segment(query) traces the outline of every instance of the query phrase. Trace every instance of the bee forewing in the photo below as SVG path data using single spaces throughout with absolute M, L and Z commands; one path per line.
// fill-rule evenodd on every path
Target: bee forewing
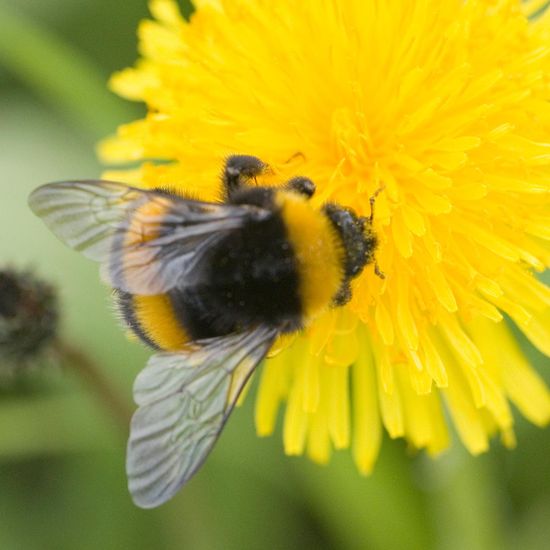
M 155 507 L 167 501 L 189 480 L 202 464 L 213 447 L 244 385 L 258 364 L 265 356 L 277 334 L 275 329 L 260 327 L 251 331 L 202 341 L 197 348 L 176 353 L 163 353 L 153 356 L 146 367 L 137 377 L 134 386 L 134 397 L 139 407 L 132 420 L 127 456 L 127 469 L 130 491 L 135 504 L 144 508 Z
M 41 218 L 59 239 L 71 247 L 82 252 L 86 257 L 101 262 L 109 255 L 111 240 L 116 234 L 125 232 L 125 223 L 129 216 L 128 212 L 130 205 L 134 206 L 137 197 L 131 192 L 131 188 L 117 183 L 99 182 L 63 182 L 44 185 L 35 190 L 29 197 L 29 205 L 34 213 Z
M 77 181 L 48 184 L 35 190 L 29 198 L 29 204 L 34 213 L 39 216 L 60 240 L 92 259 L 101 262 L 101 279 L 115 288 L 135 294 L 150 295 L 163 293 L 175 287 L 193 284 L 200 275 L 200 265 L 205 253 L 231 230 L 244 224 L 246 220 L 263 218 L 269 215 L 267 211 L 253 207 L 216 204 L 188 200 L 164 193 L 133 188 L 121 183 L 102 181 Z

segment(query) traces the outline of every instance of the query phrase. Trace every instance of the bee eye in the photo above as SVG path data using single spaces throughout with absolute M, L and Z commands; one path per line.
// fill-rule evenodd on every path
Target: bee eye
M 304 196 L 307 198 L 311 198 L 314 195 L 316 188 L 315 184 L 308 178 L 300 176 L 296 176 L 288 181 L 285 186 L 288 189 Z
M 364 230 L 366 225 L 368 221 L 368 218 L 366 217 L 359 217 L 358 220 L 358 222 L 362 231 Z

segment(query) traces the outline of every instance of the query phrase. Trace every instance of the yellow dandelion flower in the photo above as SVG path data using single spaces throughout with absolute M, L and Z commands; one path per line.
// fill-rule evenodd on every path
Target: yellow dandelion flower
M 116 136 L 102 143 L 101 156 L 111 163 L 139 163 L 133 170 L 110 172 L 105 176 L 149 187 L 171 183 L 207 200 L 216 197 L 220 166 L 228 153 L 254 154 L 269 163 L 281 181 L 300 173 L 317 182 L 317 202 L 333 200 L 368 216 L 370 195 L 384 185 L 376 205 L 375 226 L 380 238 L 378 261 L 387 278 L 383 282 L 368 268 L 355 283 L 350 305 L 327 313 L 265 364 L 256 402 L 256 426 L 260 436 L 272 433 L 281 404 L 286 403 L 283 425 L 284 448 L 289 455 L 307 453 L 315 462 L 327 462 L 333 449 L 352 448 L 359 471 L 370 472 L 376 459 L 384 427 L 392 438 L 401 437 L 434 456 L 450 442 L 444 408 L 465 445 L 473 454 L 487 450 L 491 435 L 500 433 L 506 445 L 514 445 L 512 403 L 533 423 L 543 425 L 550 419 L 550 393 L 519 349 L 503 316 L 509 317 L 541 352 L 550 356 L 550 290 L 532 275 L 550 265 L 550 12 L 540 11 L 546 2 L 510 0 L 425 0 L 414 2 L 363 0 L 197 0 L 190 21 L 184 20 L 172 0 L 155 0 L 150 4 L 155 21 L 143 21 L 139 30 L 142 57 L 135 68 L 123 70 L 111 79 L 114 90 L 126 98 L 147 103 L 147 117 L 120 127 Z

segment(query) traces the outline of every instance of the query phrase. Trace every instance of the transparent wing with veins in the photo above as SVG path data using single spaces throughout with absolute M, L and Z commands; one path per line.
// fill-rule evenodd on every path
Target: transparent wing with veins
M 134 398 L 139 407 L 132 420 L 127 455 L 127 471 L 130 491 L 135 503 L 142 508 L 156 507 L 169 499 L 190 479 L 202 464 L 214 446 L 229 416 L 245 383 L 261 360 L 265 357 L 277 334 L 274 328 L 260 327 L 250 331 L 198 342 L 195 349 L 174 353 L 161 353 L 152 357 L 146 367 L 137 377 L 134 386 Z
M 232 230 L 241 226 L 248 221 L 265 219 L 272 214 L 268 211 L 254 206 L 217 204 L 185 199 L 159 191 L 137 189 L 121 183 L 102 181 L 74 181 L 44 185 L 33 192 L 29 199 L 30 207 L 62 241 L 91 259 L 100 262 L 102 279 L 112 287 L 135 294 L 150 295 L 163 293 L 176 286 L 192 285 L 200 275 L 199 265 L 206 252 Z

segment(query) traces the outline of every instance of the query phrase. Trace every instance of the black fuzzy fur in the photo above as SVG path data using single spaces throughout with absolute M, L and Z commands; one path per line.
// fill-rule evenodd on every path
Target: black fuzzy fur
M 123 320 L 126 324 L 134 333 L 137 336 L 146 344 L 154 349 L 161 349 L 148 335 L 141 326 L 135 314 L 135 307 L 133 301 L 133 295 L 127 292 L 117 290 L 115 293 L 115 300 Z
M 374 255 L 377 245 L 377 238 L 372 229 L 370 220 L 363 218 L 358 218 L 353 210 L 331 203 L 326 203 L 323 209 L 342 241 L 345 252 L 344 271 L 344 279 L 339 291 L 333 299 L 333 305 L 341 306 L 347 303 L 351 298 L 351 292 L 350 281 L 361 273 L 366 265 L 374 261 Z
M 234 230 L 212 249 L 211 254 L 204 260 L 204 275 L 201 279 L 201 285 L 183 290 L 177 290 L 170 293 L 173 306 L 186 331 L 193 340 L 226 334 L 262 324 L 276 328 L 282 332 L 291 332 L 300 329 L 302 309 L 299 293 L 299 277 L 294 253 L 287 237 L 285 226 L 280 213 L 273 209 L 273 190 L 259 187 L 243 190 L 232 197 L 232 202 L 258 205 L 271 209 L 274 215 L 261 222 L 249 222 L 241 228 Z

